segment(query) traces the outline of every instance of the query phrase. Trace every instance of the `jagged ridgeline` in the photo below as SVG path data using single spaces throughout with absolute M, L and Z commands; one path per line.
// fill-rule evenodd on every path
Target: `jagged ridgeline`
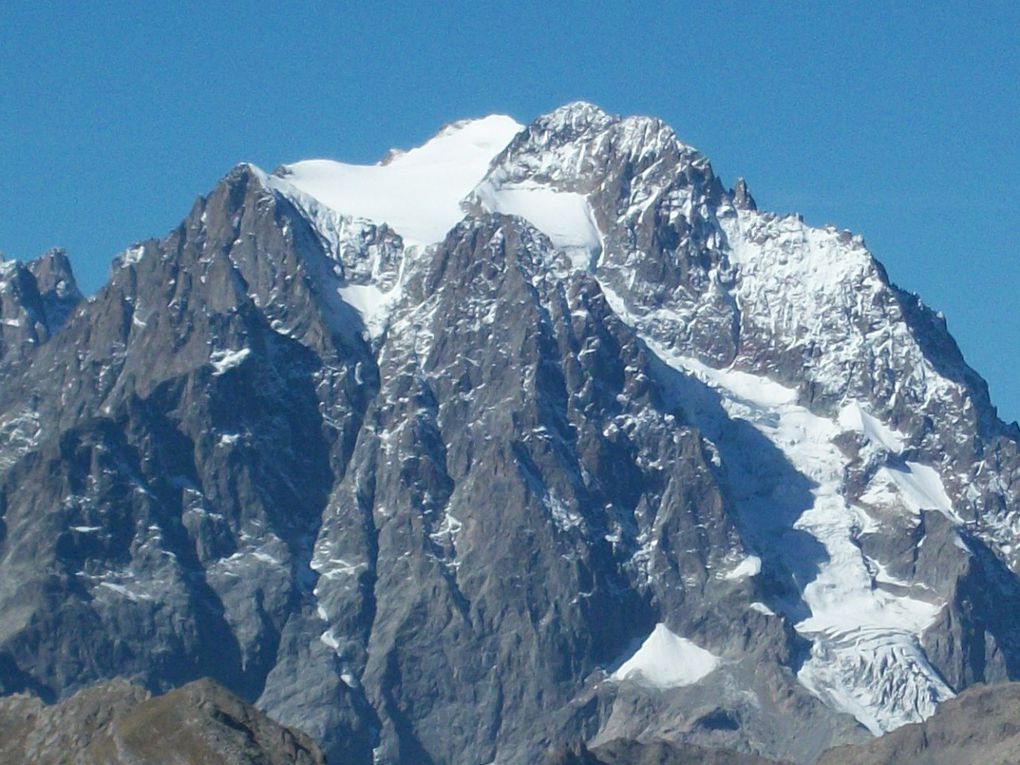
M 890 282 L 858 236 L 758 210 L 743 181 L 728 190 L 703 157 L 655 118 L 618 118 L 576 102 L 522 126 L 503 116 L 452 124 L 423 146 L 364 168 L 316 159 L 268 173 L 246 164 L 233 169 L 164 240 L 143 242 L 118 257 L 106 287 L 82 301 L 62 253 L 0 268 L 0 685 L 55 701 L 109 678 L 123 677 L 159 693 L 206 675 L 319 743 L 332 763 L 407 765 L 525 765 L 581 740 L 594 750 L 620 738 L 811 763 L 825 750 L 922 720 L 968 686 L 1020 677 L 1020 572 L 1017 430 L 1000 423 L 981 378 L 967 366 L 940 316 Z

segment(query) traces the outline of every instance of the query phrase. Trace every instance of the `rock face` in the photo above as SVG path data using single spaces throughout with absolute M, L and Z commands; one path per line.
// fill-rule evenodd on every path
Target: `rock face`
M 56 706 L 46 706 L 33 696 L 17 695 L 0 698 L 0 759 L 32 765 L 204 765 L 211 762 L 223 765 L 326 765 L 321 752 L 306 735 L 277 724 L 214 682 L 201 679 L 154 699 L 143 689 L 122 681 L 112 681 L 82 691 Z
M 37 259 L 26 264 L 15 261 L 5 262 L 0 258 L 0 366 L 15 366 L 28 360 L 36 349 L 62 327 L 71 312 L 82 298 L 73 275 L 70 263 L 64 250 L 54 249 Z
M 5 265 L 0 443 L 0 688 L 55 700 L 118 675 L 159 693 L 208 674 L 273 717 L 314 737 L 335 763 L 535 763 L 555 741 L 665 741 L 811 763 L 827 748 L 923 719 L 968 685 L 1020 677 L 1020 515 L 1016 427 L 999 422 L 981 378 L 968 367 L 939 316 L 892 284 L 858 237 L 757 210 L 744 182 L 728 192 L 706 159 L 656 119 L 613 117 L 588 104 L 570 104 L 524 127 L 499 117 L 451 125 L 426 145 L 367 169 L 313 160 L 268 173 L 239 165 L 165 239 L 138 244 L 117 258 L 109 284 L 81 303 L 64 259 Z

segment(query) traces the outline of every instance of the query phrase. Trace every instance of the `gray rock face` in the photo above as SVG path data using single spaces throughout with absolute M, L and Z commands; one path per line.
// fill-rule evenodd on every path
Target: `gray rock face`
M 967 367 L 939 317 L 893 285 L 858 238 L 757 211 L 743 183 L 728 193 L 705 159 L 656 119 L 612 117 L 587 104 L 570 104 L 524 127 L 463 190 L 463 218 L 438 242 L 411 241 L 389 219 L 358 217 L 309 192 L 296 165 L 268 175 L 246 164 L 234 169 L 166 238 L 137 245 L 117 258 L 110 281 L 95 297 L 80 303 L 63 256 L 4 269 L 3 318 L 34 315 L 33 332 L 5 345 L 0 396 L 0 568 L 0 688 L 56 700 L 108 678 L 125 677 L 157 693 L 209 675 L 284 724 L 305 730 L 336 763 L 533 763 L 561 741 L 659 741 L 811 763 L 827 748 L 916 721 L 969 684 L 1017 678 L 1020 672 L 1016 431 L 998 422 L 981 379 Z M 427 154 L 428 145 L 379 166 L 392 173 Z M 441 133 L 449 149 L 465 122 Z
M 5 367 L 18 365 L 28 360 L 37 348 L 62 327 L 71 312 L 82 298 L 75 281 L 68 258 L 62 250 L 54 249 L 37 259 L 26 264 L 15 261 L 6 262 L 0 261 L 0 365 Z
M 160 697 L 152 698 L 143 688 L 117 680 L 81 691 L 58 705 L 46 706 L 33 696 L 17 695 L 0 698 L 0 757 L 6 762 L 30 765 L 201 765 L 214 762 L 223 765 L 325 765 L 325 760 L 315 744 L 303 734 L 280 726 L 215 683 L 201 679 Z

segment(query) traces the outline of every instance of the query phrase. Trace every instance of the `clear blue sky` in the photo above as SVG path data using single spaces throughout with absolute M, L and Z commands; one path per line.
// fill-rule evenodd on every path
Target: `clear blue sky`
M 392 146 L 415 146 L 451 120 L 501 111 L 523 122 L 568 100 L 587 99 L 614 113 L 659 115 L 708 156 L 726 183 L 743 174 L 761 207 L 859 231 L 896 281 L 944 312 L 967 358 L 988 380 L 1004 418 L 1020 418 L 1020 218 L 1015 190 L 1020 171 L 1020 3 L 853 3 L 834 11 L 818 3 L 491 3 L 47 3 L 7 0 L 0 8 L 0 245 L 9 257 L 32 258 L 53 244 L 67 247 L 84 286 L 92 292 L 105 278 L 112 255 L 138 239 L 165 234 L 234 163 L 250 160 L 265 168 L 311 156 L 372 162 Z

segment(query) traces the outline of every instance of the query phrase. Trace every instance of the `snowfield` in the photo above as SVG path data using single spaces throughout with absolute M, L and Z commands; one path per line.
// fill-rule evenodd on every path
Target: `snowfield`
M 483 178 L 493 158 L 524 128 L 510 117 L 495 115 L 481 119 L 459 122 L 449 126 L 421 147 L 395 155 L 387 162 L 374 165 L 355 165 L 326 160 L 308 160 L 285 166 L 282 175 L 287 184 L 343 215 L 387 224 L 411 244 L 429 244 L 439 241 L 464 215 L 460 203 Z

